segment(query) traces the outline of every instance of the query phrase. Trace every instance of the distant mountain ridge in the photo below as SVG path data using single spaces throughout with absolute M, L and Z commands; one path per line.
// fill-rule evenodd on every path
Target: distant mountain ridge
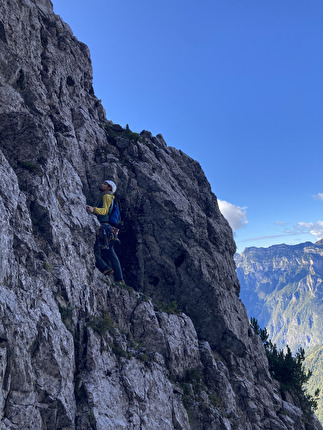
M 294 245 L 275 245 L 268 248 L 247 248 L 240 254 L 236 254 L 235 258 L 237 273 L 241 287 L 240 297 L 247 309 L 248 315 L 257 319 L 261 327 L 266 327 L 270 338 L 281 349 L 288 344 L 294 353 L 301 345 L 306 351 L 306 359 L 304 363 L 307 369 L 311 370 L 313 374 L 308 385 L 309 394 L 313 395 L 316 389 L 320 387 L 321 393 L 316 414 L 322 424 L 323 422 L 322 370 L 323 352 L 322 308 L 323 290 L 323 238 L 314 244 L 310 242 Z
M 320 398 L 318 402 L 318 408 L 316 412 L 316 415 L 321 423 L 323 424 L 323 366 L 323 345 L 319 345 L 312 348 L 307 352 L 306 357 L 304 364 L 306 368 L 312 371 L 312 376 L 309 381 L 307 389 L 312 396 L 315 393 L 316 389 L 320 389 Z
M 288 344 L 294 352 L 301 346 L 306 350 L 323 343 L 322 307 L 323 295 L 323 240 L 314 244 L 310 242 L 294 245 L 275 245 L 268 248 L 259 248 L 253 247 L 247 248 L 240 254 L 236 254 L 235 258 L 237 273 L 241 286 L 240 296 L 247 309 L 249 317 L 255 317 L 261 326 L 267 328 L 270 338 L 281 348 Z

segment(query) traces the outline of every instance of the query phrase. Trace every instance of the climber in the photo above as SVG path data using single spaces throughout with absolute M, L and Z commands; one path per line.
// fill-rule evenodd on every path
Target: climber
M 110 180 L 105 180 L 100 186 L 101 195 L 95 207 L 87 205 L 86 208 L 87 212 L 91 214 L 95 214 L 101 225 L 100 229 L 98 230 L 94 247 L 94 251 L 96 263 L 96 267 L 105 275 L 110 276 L 114 275 L 114 279 L 117 284 L 124 284 L 122 271 L 119 259 L 114 249 L 114 245 L 117 239 L 118 229 L 109 224 L 109 220 L 111 205 L 113 205 L 115 197 L 114 194 L 117 188 L 115 183 Z M 108 265 L 110 261 L 112 268 Z

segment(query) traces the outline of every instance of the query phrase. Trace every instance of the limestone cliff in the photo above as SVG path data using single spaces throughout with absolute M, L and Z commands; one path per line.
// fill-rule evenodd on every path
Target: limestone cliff
M 91 63 L 88 48 L 73 36 L 67 24 L 54 14 L 49 0 L 2 0 L 0 7 L 0 211 L 1 252 L 0 257 L 0 407 L 1 429 L 98 429 L 195 429 L 284 430 L 305 429 L 300 408 L 281 399 L 278 387 L 268 374 L 266 358 L 260 341 L 250 328 L 245 309 L 238 296 L 239 288 L 233 258 L 235 247 L 230 228 L 218 210 L 217 201 L 198 163 L 176 149 L 167 147 L 161 135 L 154 137 L 147 131 L 137 135 L 106 121 L 104 110 L 93 92 Z M 94 202 L 98 182 L 110 177 L 117 182 L 119 199 L 124 221 L 119 252 L 129 288 L 121 288 L 108 281 L 95 269 L 92 249 L 97 221 L 86 213 L 84 204 Z M 318 429 L 320 425 L 313 420 L 305 428 Z

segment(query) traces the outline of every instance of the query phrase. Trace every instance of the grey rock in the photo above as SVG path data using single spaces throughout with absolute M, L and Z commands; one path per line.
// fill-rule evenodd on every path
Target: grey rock
M 282 409 L 276 386 L 268 373 L 266 357 L 259 338 L 251 332 L 245 308 L 239 299 L 239 287 L 233 259 L 235 247 L 230 227 L 219 211 L 216 198 L 199 164 L 182 152 L 167 146 L 161 135 L 154 137 L 147 130 L 126 146 L 127 130 L 114 126 L 121 139 L 112 138 L 102 105 L 93 93 L 91 64 L 88 48 L 74 37 L 68 25 L 53 13 L 51 1 L 14 0 L 0 5 L 0 178 L 0 252 L 0 335 L 0 407 L 1 429 L 178 429 L 233 429 L 288 428 L 279 413 Z M 131 287 L 117 287 L 95 269 L 92 249 L 98 222 L 86 213 L 84 204 L 96 201 L 98 183 L 109 177 L 116 181 L 123 222 L 119 252 L 127 282 Z M 288 418 L 294 420 L 294 409 L 283 408 Z
M 116 140 L 116 146 L 120 149 L 126 149 L 130 144 L 130 143 L 129 139 L 126 139 L 121 137 L 117 137 Z

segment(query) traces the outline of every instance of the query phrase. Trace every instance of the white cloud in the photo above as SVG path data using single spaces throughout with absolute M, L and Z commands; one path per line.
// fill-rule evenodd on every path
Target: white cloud
M 236 206 L 228 202 L 220 200 L 218 200 L 219 209 L 223 215 L 227 220 L 234 231 L 242 227 L 247 224 L 248 224 L 247 216 L 246 215 L 246 207 L 242 207 Z
M 313 195 L 313 198 L 317 200 L 322 200 L 323 202 L 323 193 L 319 193 L 315 195 Z
M 314 236 L 319 238 L 323 238 L 323 221 L 318 221 L 315 223 L 310 223 L 300 222 L 296 225 L 308 232 Z
M 247 242 L 252 242 L 261 240 L 265 240 L 279 238 L 285 238 L 293 236 L 302 236 L 304 237 L 303 241 L 308 240 L 305 235 L 311 234 L 317 238 L 323 239 L 323 221 L 318 221 L 314 223 L 308 222 L 299 222 L 290 229 L 285 229 L 282 234 L 272 235 L 266 235 L 257 237 L 253 237 L 246 239 L 240 241 L 240 243 Z M 279 225 L 281 223 L 277 222 L 275 224 Z

